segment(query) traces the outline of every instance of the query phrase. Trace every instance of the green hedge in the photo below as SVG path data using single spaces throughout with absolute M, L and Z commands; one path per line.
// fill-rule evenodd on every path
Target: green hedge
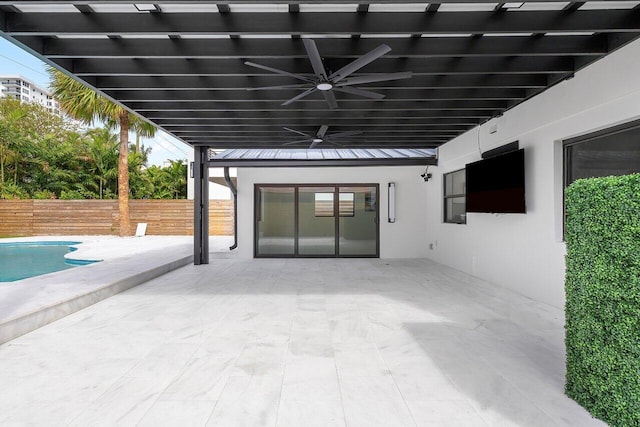
M 575 181 L 567 190 L 566 208 L 567 212 L 566 231 L 567 252 L 566 263 L 566 339 L 567 361 L 566 393 L 594 415 L 613 426 L 640 426 L 640 174 L 623 176 L 585 179 Z

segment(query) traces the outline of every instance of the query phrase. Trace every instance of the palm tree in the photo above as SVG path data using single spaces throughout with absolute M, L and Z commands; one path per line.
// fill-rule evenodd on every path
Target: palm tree
M 58 101 L 61 108 L 68 115 L 87 124 L 91 124 L 95 120 L 99 120 L 111 127 L 119 127 L 120 132 L 119 143 L 118 182 L 118 195 L 120 235 L 126 236 L 131 234 L 131 228 L 129 210 L 128 134 L 130 129 L 142 136 L 152 137 L 155 133 L 155 127 L 144 121 L 121 106 L 111 101 L 79 82 L 51 66 L 48 70 L 51 77 L 51 87 L 54 98 Z
M 170 166 L 166 168 L 168 182 L 172 191 L 172 198 L 177 199 L 186 198 L 187 186 L 187 164 L 180 160 L 170 160 Z
M 117 136 L 107 128 L 96 128 L 88 131 L 87 135 L 89 138 L 89 154 L 91 158 L 93 172 L 98 175 L 99 185 L 99 198 L 103 199 L 104 195 L 105 185 L 110 182 L 114 182 L 117 177 L 117 170 L 118 158 L 117 149 L 118 145 Z

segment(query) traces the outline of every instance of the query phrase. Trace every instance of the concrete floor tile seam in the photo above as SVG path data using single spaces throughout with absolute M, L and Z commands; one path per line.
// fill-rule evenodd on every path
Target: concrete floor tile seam
M 335 357 L 333 358 L 335 373 L 338 383 L 338 390 L 340 402 L 340 406 L 345 425 L 345 427 L 348 427 L 347 417 L 344 405 L 343 388 L 342 379 L 339 373 L 338 368 Z
M 389 373 L 389 375 L 392 380 L 394 385 L 408 410 L 412 420 L 413 420 L 414 425 L 418 425 L 417 421 L 406 398 L 403 393 L 391 371 L 385 359 L 380 354 L 381 359 L 382 358 Z M 380 355 L 379 350 L 378 347 L 376 345 L 376 350 Z
M 280 392 L 278 400 L 278 407 L 276 411 L 275 421 L 275 425 L 278 425 L 278 420 L 280 408 L 280 402 L 282 399 L 282 391 L 284 387 L 284 383 L 286 371 L 287 366 L 289 362 L 289 357 L 291 345 L 290 339 L 287 345 L 286 350 L 286 354 L 284 362 L 284 367 L 281 380 L 280 387 Z M 289 335 L 291 336 L 295 320 L 292 317 L 291 324 L 289 330 Z

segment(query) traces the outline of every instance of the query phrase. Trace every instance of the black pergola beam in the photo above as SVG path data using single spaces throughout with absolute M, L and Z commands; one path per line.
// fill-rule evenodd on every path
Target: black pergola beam
M 634 10 L 607 10 L 550 11 L 478 12 L 396 13 L 369 13 L 364 20 L 360 14 L 352 13 L 227 13 L 184 13 L 162 14 L 116 13 L 83 14 L 79 13 L 22 13 L 0 12 L 0 30 L 13 35 L 115 34 L 125 35 L 130 34 L 224 34 L 228 35 L 261 34 L 380 34 L 406 33 L 410 34 L 493 33 L 527 32 L 532 33 L 563 32 L 640 32 L 638 21 L 640 11 Z
M 500 74 L 561 73 L 573 71 L 574 63 L 572 57 L 491 57 L 469 58 L 432 58 L 426 61 L 415 58 L 399 59 L 387 59 L 383 57 L 376 61 L 375 68 L 371 67 L 377 73 L 392 73 L 401 70 L 411 70 L 415 75 L 466 74 Z M 270 74 L 247 66 L 240 60 L 195 59 L 191 60 L 151 59 L 101 59 L 59 59 L 53 61 L 78 76 L 135 75 L 176 75 L 225 76 L 268 75 Z M 263 61 L 263 65 L 274 67 L 293 73 L 309 74 L 311 70 L 308 60 L 296 59 L 288 59 L 276 60 L 272 59 Z M 347 62 L 342 60 L 327 61 L 329 67 L 336 70 Z M 362 73 L 353 73 L 352 77 L 365 74 L 364 69 Z M 290 83 L 299 83 L 299 81 L 291 78 Z
M 452 109 L 466 110 L 470 109 L 491 110 L 500 110 L 508 107 L 507 101 L 497 100 L 472 100 L 436 101 L 422 100 L 416 101 L 394 100 L 379 100 L 374 103 L 368 100 L 354 100 L 338 99 L 338 106 L 342 105 L 344 110 L 356 109 L 365 110 L 381 110 L 394 109 L 398 110 L 429 109 L 433 110 Z M 223 104 L 219 101 L 203 101 L 187 102 L 183 101 L 159 103 L 154 101 L 136 101 L 123 104 L 136 111 L 152 108 L 156 110 L 197 110 L 222 109 L 226 111 L 241 111 L 274 108 L 272 109 L 282 108 L 278 102 L 256 102 L 248 101 L 241 104 L 231 102 Z M 327 109 L 325 100 L 300 100 L 295 103 L 308 109 Z M 162 104 L 166 104 L 166 108 L 161 108 Z
M 204 132 L 212 134 L 217 133 L 231 133 L 236 134 L 244 132 L 248 133 L 277 132 L 272 129 L 280 129 L 282 132 L 282 126 L 295 127 L 296 129 L 313 131 L 317 130 L 320 125 L 325 124 L 335 128 L 350 130 L 368 129 L 370 132 L 387 131 L 391 129 L 395 132 L 415 132 L 434 133 L 432 132 L 456 133 L 478 124 L 476 123 L 470 123 L 458 125 L 450 125 L 446 127 L 434 127 L 422 125 L 418 123 L 397 123 L 393 124 L 389 123 L 377 125 L 360 121 L 348 123 L 327 120 L 307 121 L 305 122 L 284 120 L 275 122 L 265 123 L 250 125 L 237 125 L 223 124 L 211 126 L 190 126 L 171 123 L 159 123 L 164 128 L 173 131 L 186 133 L 191 132 Z
M 215 122 L 228 120 L 233 121 L 240 120 L 248 123 L 259 120 L 333 120 L 337 121 L 350 120 L 360 120 L 364 122 L 389 120 L 396 121 L 409 121 L 414 120 L 423 121 L 425 125 L 434 124 L 457 124 L 462 120 L 481 116 L 487 112 L 474 110 L 453 110 L 449 111 L 417 110 L 378 111 L 362 110 L 358 111 L 350 110 L 348 116 L 343 112 L 328 110 L 313 111 L 301 110 L 265 110 L 247 111 L 235 114 L 226 110 L 212 111 L 163 111 L 149 109 L 141 111 L 150 119 L 157 120 L 192 121 L 196 123 Z
M 259 136 L 255 135 L 243 136 L 239 135 L 227 136 L 222 136 L 202 134 L 194 135 L 177 135 L 189 140 L 207 140 L 214 142 L 221 140 L 224 141 L 240 143 L 259 141 L 260 142 L 272 142 L 275 144 L 294 141 L 301 139 L 294 136 L 273 136 L 265 135 Z M 402 135 L 393 139 L 409 142 L 421 142 L 426 140 L 441 139 L 450 139 L 459 134 L 445 133 L 447 134 L 440 134 L 418 135 L 406 136 Z M 370 141 L 375 142 L 381 142 L 388 141 L 391 136 L 382 134 L 380 135 L 369 135 L 343 139 L 345 143 L 353 143 Z
M 162 39 L 121 39 L 117 40 L 97 39 L 89 41 L 81 39 L 62 39 L 28 36 L 15 38 L 46 56 L 52 58 L 203 58 L 256 60 L 262 58 L 307 58 L 302 41 L 290 39 L 243 39 L 239 40 L 203 39 L 177 39 L 170 42 Z M 427 57 L 465 57 L 518 55 L 523 56 L 589 56 L 606 54 L 608 46 L 606 33 L 594 37 L 588 36 L 549 37 L 533 38 L 513 36 L 509 37 L 487 37 L 478 39 L 453 37 L 447 38 L 426 38 L 419 41 L 408 39 L 387 38 L 375 39 L 360 39 L 356 42 L 342 39 L 325 39 L 316 41 L 322 50 L 323 57 L 357 58 L 384 43 L 393 50 L 384 57 L 391 58 L 400 56 L 416 58 Z
M 438 129 L 416 129 L 405 127 L 399 127 L 390 125 L 382 127 L 376 127 L 349 125 L 338 125 L 331 123 L 321 123 L 330 126 L 330 132 L 341 131 L 360 130 L 364 132 L 364 136 L 388 136 L 395 133 L 406 134 L 401 136 L 411 137 L 429 135 L 457 134 L 469 128 L 469 126 L 461 126 L 456 128 Z M 234 136 L 247 137 L 254 137 L 258 134 L 274 137 L 286 137 L 289 139 L 298 139 L 299 136 L 285 130 L 282 126 L 272 125 L 271 126 L 255 127 L 251 128 L 235 127 L 229 126 L 225 128 L 212 128 L 201 130 L 190 128 L 177 128 L 176 134 L 194 135 L 208 135 L 215 136 L 227 132 L 231 129 L 235 130 Z M 295 126 L 296 130 L 306 131 L 313 133 L 318 129 L 320 125 L 315 125 Z M 287 123 L 288 127 L 292 127 Z
M 414 119 L 395 122 L 386 122 L 382 123 L 376 120 L 354 119 L 341 120 L 322 118 L 309 119 L 287 118 L 278 118 L 270 120 L 262 119 L 256 121 L 242 120 L 225 122 L 221 120 L 213 122 L 203 120 L 187 122 L 186 120 L 166 119 L 153 119 L 163 126 L 169 128 L 193 129 L 198 130 L 219 130 L 220 132 L 233 131 L 240 129 L 253 132 L 259 132 L 263 130 L 278 128 L 284 124 L 300 126 L 316 126 L 320 123 L 331 124 L 334 126 L 355 126 L 368 127 L 373 129 L 378 128 L 388 128 L 392 126 L 396 129 L 404 127 L 419 127 L 426 130 L 431 129 L 458 129 L 477 124 L 477 118 L 459 120 L 455 123 L 422 123 L 421 122 L 429 119 Z
M 105 90 L 106 94 L 122 102 L 145 101 L 172 102 L 176 101 L 193 102 L 197 101 L 240 102 L 277 102 L 282 103 L 302 92 L 302 90 L 283 90 L 253 91 L 244 90 L 226 91 L 191 90 L 176 91 L 156 90 Z M 526 98 L 526 92 L 522 89 L 422 89 L 396 89 L 389 91 L 378 91 L 386 96 L 383 101 L 396 100 L 415 101 L 426 100 L 430 101 L 439 100 L 517 100 Z M 342 100 L 363 100 L 363 97 L 336 92 L 336 97 Z M 317 93 L 305 98 L 303 102 L 316 100 L 325 102 L 321 94 Z
M 199 89 L 216 90 L 231 90 L 272 86 L 287 84 L 291 81 L 289 77 L 268 75 L 258 76 L 158 76 L 132 75 L 134 76 L 100 76 L 92 77 L 88 76 L 84 79 L 92 85 L 107 90 L 112 89 L 116 90 L 126 88 L 132 90 L 158 89 L 167 90 Z M 548 84 L 548 79 L 546 75 L 526 74 L 468 74 L 464 75 L 414 75 L 412 78 L 364 85 L 358 86 L 374 90 L 381 88 L 387 89 L 396 88 L 453 89 L 460 88 L 545 88 Z
M 235 117 L 242 119 L 248 117 L 264 117 L 259 114 L 275 114 L 273 117 L 279 117 L 276 114 L 284 111 L 279 109 L 241 109 L 231 110 L 216 108 L 212 108 L 200 110 L 192 110 L 188 111 L 174 108 L 159 109 L 155 108 L 151 105 L 135 110 L 144 115 L 149 113 L 154 117 L 163 117 L 171 114 L 174 118 L 179 117 L 184 117 L 196 119 L 213 118 L 225 115 L 231 120 Z M 364 109 L 349 109 L 349 115 L 363 113 L 372 117 L 383 116 L 387 116 L 395 114 L 404 114 L 408 117 L 419 118 L 465 118 L 490 117 L 490 113 L 485 110 L 456 109 L 408 108 L 378 108 Z M 324 109 L 305 109 L 305 114 L 315 116 L 333 112 L 335 111 Z M 300 110 L 284 110 L 285 113 L 297 115 Z
M 235 125 L 231 124 L 211 126 L 192 126 L 180 125 L 173 123 L 158 123 L 164 128 L 173 131 L 187 133 L 191 132 L 196 133 L 200 132 L 210 134 L 235 134 L 242 133 L 253 134 L 279 132 L 272 129 L 281 129 L 282 126 L 304 130 L 315 131 L 321 125 L 325 124 L 337 129 L 354 130 L 368 129 L 371 132 L 385 132 L 392 128 L 394 132 L 405 133 L 425 132 L 423 133 L 443 132 L 456 133 L 477 125 L 477 121 L 473 121 L 469 123 L 442 127 L 421 126 L 419 123 L 408 123 L 396 124 L 388 123 L 384 125 L 374 126 L 370 123 L 365 123 L 357 121 L 351 122 L 337 122 L 329 120 L 310 121 L 304 122 L 288 121 L 270 122 L 249 126 Z

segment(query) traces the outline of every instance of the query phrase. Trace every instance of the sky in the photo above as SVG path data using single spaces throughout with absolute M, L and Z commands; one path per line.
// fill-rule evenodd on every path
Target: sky
M 49 79 L 44 62 L 10 42 L 0 37 L 0 75 L 19 75 L 37 84 L 46 88 L 49 86 Z M 191 147 L 183 143 L 174 137 L 162 131 L 157 131 L 155 138 L 144 138 L 141 140 L 145 147 L 151 147 L 152 149 L 149 159 L 149 165 L 157 165 L 162 166 L 167 159 L 175 160 L 182 159 L 186 160 Z

